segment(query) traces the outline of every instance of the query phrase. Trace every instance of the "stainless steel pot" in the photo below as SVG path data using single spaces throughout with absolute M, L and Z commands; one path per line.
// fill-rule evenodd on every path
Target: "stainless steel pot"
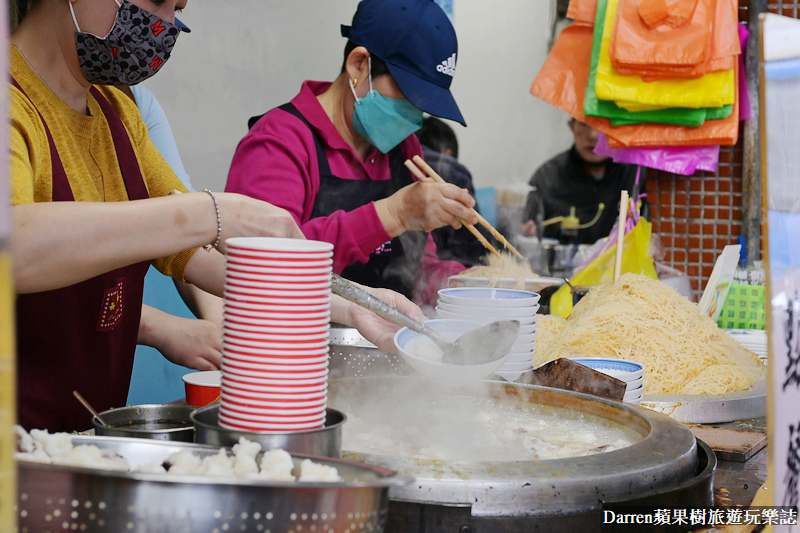
M 344 481 L 335 483 L 275 482 L 260 480 L 120 472 L 22 462 L 18 461 L 18 511 L 19 531 L 41 533 L 71 531 L 106 532 L 151 532 L 190 533 L 236 531 L 321 531 L 383 531 L 387 519 L 388 489 L 411 480 L 390 470 L 340 459 L 311 457 L 314 461 L 337 468 Z M 202 456 L 218 453 L 218 448 L 186 443 L 175 443 L 136 439 L 87 436 L 73 436 L 73 445 L 92 445 L 113 450 L 127 459 L 133 468 L 148 462 L 161 462 L 174 453 L 185 449 Z M 307 456 L 299 455 L 294 457 L 296 465 Z
M 582 457 L 564 459 L 517 461 L 449 461 L 360 453 L 344 449 L 343 456 L 357 461 L 380 465 L 415 477 L 415 482 L 407 486 L 394 488 L 389 495 L 393 500 L 445 506 L 469 506 L 472 516 L 497 517 L 526 515 L 531 516 L 589 512 L 597 509 L 603 500 L 625 500 L 652 490 L 668 490 L 696 475 L 699 460 L 696 439 L 687 428 L 666 416 L 625 404 L 582 394 L 536 386 L 494 382 L 485 382 L 490 393 L 503 406 L 506 398 L 514 398 L 513 406 L 528 405 L 530 409 L 545 406 L 597 417 L 633 430 L 642 436 L 641 441 L 624 449 Z M 419 378 L 376 377 L 332 380 L 330 405 L 349 410 L 353 417 L 360 417 L 357 405 L 371 394 L 389 397 L 398 380 L 419 380 Z M 468 390 L 442 389 L 443 398 L 468 394 Z M 435 388 L 433 382 L 423 382 L 420 387 Z
M 92 420 L 96 435 L 104 436 L 125 437 L 186 442 L 194 442 L 194 428 L 190 415 L 196 407 L 186 405 L 170 404 L 145 404 L 111 409 L 98 414 L 108 426 L 103 425 L 94 416 Z
M 345 415 L 341 412 L 327 408 L 325 424 L 319 429 L 282 433 L 258 432 L 233 430 L 221 427 L 218 422 L 219 408 L 217 403 L 197 409 L 191 415 L 195 430 L 195 441 L 200 444 L 212 445 L 218 447 L 230 447 L 236 444 L 241 437 L 260 443 L 263 449 L 281 448 L 291 453 L 295 453 L 331 457 L 341 457 L 342 447 L 342 427 L 346 420 Z

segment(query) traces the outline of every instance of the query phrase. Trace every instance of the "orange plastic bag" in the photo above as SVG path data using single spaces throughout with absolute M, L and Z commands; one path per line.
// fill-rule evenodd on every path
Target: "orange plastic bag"
M 617 43 L 626 24 L 634 24 L 629 20 L 620 21 L 620 15 L 624 13 L 628 14 L 629 4 L 636 0 L 622 0 L 621 6 L 612 36 L 609 52 L 613 65 L 621 75 L 641 75 L 644 81 L 654 81 L 670 78 L 697 78 L 706 73 L 733 69 L 737 57 L 741 52 L 738 37 L 736 15 L 736 0 L 713 0 L 714 8 L 710 46 L 710 52 L 706 60 L 696 65 L 647 65 L 639 63 L 627 63 L 618 58 Z M 654 40 L 659 38 L 659 33 L 671 35 L 671 31 L 662 29 L 657 32 L 651 29 L 641 35 L 644 40 Z M 652 46 L 661 46 L 656 40 Z M 636 32 L 644 27 L 642 23 Z
M 718 0 L 679 0 L 676 4 L 696 4 L 687 23 L 677 27 L 673 27 L 666 23 L 668 17 L 664 17 L 664 23 L 651 28 L 640 16 L 640 8 L 659 0 L 620 0 L 610 44 L 609 53 L 614 66 L 621 64 L 632 66 L 636 65 L 655 66 L 665 65 L 694 66 L 706 62 L 711 53 L 711 48 L 714 8 Z
M 696 79 L 670 79 L 653 82 L 644 82 L 639 76 L 625 76 L 618 74 L 612 66 L 608 52 L 617 11 L 619 0 L 608 0 L 603 27 L 603 35 L 596 77 L 595 91 L 599 99 L 615 101 L 620 107 L 632 110 L 639 110 L 635 107 L 628 107 L 627 103 L 649 106 L 678 107 L 719 107 L 733 103 L 735 92 L 735 82 L 734 71 L 713 72 Z
M 566 17 L 577 22 L 585 22 L 593 25 L 595 20 L 596 14 L 597 0 L 570 0 L 567 12 Z
M 606 134 L 609 145 L 614 148 L 637 146 L 675 146 L 698 145 L 734 145 L 738 137 L 739 102 L 737 97 L 734 103 L 733 111 L 728 118 L 717 120 L 708 120 L 702 125 L 695 128 L 652 124 L 611 126 L 607 119 L 583 115 L 583 104 L 590 70 L 593 27 L 587 23 L 576 22 L 563 29 L 531 85 L 530 93 Z

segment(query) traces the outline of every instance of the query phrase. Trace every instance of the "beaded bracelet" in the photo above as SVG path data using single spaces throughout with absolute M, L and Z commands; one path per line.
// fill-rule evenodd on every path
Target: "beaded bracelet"
M 208 189 L 204 189 L 203 192 L 208 193 L 211 197 L 215 208 L 217 220 L 218 231 L 216 239 L 213 244 L 209 244 L 203 247 L 205 250 L 210 252 L 212 248 L 216 249 L 220 242 L 222 230 L 221 225 L 221 219 L 220 212 L 217 200 L 213 192 Z

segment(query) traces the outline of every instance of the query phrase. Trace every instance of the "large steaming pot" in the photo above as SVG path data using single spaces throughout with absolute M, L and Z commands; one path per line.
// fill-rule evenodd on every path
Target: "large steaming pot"
M 517 403 L 561 408 L 597 416 L 609 422 L 632 428 L 643 437 L 641 441 L 624 449 L 576 458 L 521 461 L 454 462 L 358 453 L 343 449 L 343 456 L 357 461 L 382 466 L 415 477 L 415 482 L 403 487 L 394 487 L 389 495 L 392 499 L 438 505 L 470 506 L 473 516 L 506 516 L 580 513 L 598 508 L 599 502 L 626 500 L 660 487 L 671 487 L 696 475 L 699 460 L 696 440 L 689 429 L 664 415 L 602 398 L 538 386 L 491 382 L 486 385 L 491 396 L 503 403 L 507 397 Z M 331 384 L 331 405 L 344 409 L 353 407 L 345 398 L 365 398 L 373 391 L 391 392 L 398 380 L 414 380 L 423 378 L 354 378 L 334 380 Z M 458 389 L 459 394 L 465 394 L 464 389 Z
M 599 531 L 602 506 L 609 503 L 696 507 L 713 506 L 713 475 L 716 459 L 710 448 L 696 439 L 686 427 L 666 416 L 646 409 L 582 394 L 534 386 L 493 381 L 485 384 L 498 396 L 511 395 L 529 403 L 584 412 L 633 429 L 643 437 L 641 441 L 625 449 L 578 458 L 508 462 L 453 462 L 403 458 L 398 456 L 355 453 L 344 447 L 343 457 L 386 467 L 414 477 L 415 483 L 391 489 L 387 531 L 457 531 L 463 533 L 517 531 Z M 365 389 L 390 391 L 397 380 L 421 380 L 397 358 L 372 347 L 351 330 L 332 330 L 330 406 L 344 410 L 354 417 L 358 414 L 345 408 L 347 395 L 357 396 Z

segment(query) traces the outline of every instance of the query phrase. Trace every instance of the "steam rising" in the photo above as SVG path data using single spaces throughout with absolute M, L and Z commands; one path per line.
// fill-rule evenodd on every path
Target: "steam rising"
M 465 387 L 450 387 L 427 380 L 415 378 L 358 378 L 334 380 L 330 384 L 330 405 L 346 414 L 348 419 L 343 429 L 343 449 L 351 452 L 412 458 L 457 461 L 519 461 L 582 456 L 626 447 L 642 439 L 637 433 L 598 417 L 563 409 L 525 403 L 518 397 L 498 399 L 489 389 L 490 382 L 484 381 Z

